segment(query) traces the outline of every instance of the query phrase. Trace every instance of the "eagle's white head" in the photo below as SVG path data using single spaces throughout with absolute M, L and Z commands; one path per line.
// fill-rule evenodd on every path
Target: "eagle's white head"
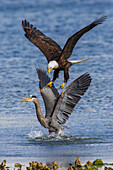
M 52 61 L 50 61 L 48 65 L 48 71 L 49 75 L 52 69 L 57 69 L 59 67 L 58 63 L 54 60 Z

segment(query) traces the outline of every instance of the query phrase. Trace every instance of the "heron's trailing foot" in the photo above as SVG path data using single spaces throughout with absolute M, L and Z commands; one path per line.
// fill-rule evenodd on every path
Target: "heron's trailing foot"
M 75 64 L 80 63 L 86 61 L 90 60 L 89 59 L 89 58 L 82 60 L 78 60 L 68 61 L 72 64 Z
M 49 131 L 50 135 L 52 135 L 52 132 Z
M 63 89 L 64 88 L 65 82 L 64 82 L 60 85 L 61 89 Z
M 52 81 L 50 82 L 46 85 L 46 87 L 50 86 L 51 87 L 53 82 Z

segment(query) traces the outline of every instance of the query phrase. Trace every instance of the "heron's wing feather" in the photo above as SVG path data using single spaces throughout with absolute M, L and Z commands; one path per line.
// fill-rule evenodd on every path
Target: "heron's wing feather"
M 60 46 L 53 40 L 45 35 L 39 30 L 31 24 L 25 20 L 22 20 L 22 25 L 23 29 L 25 32 L 25 34 L 26 38 L 27 38 L 41 50 L 46 57 L 48 61 L 48 62 L 52 60 L 57 59 L 55 60 L 59 59 L 59 57 L 61 53 L 62 50 Z
M 77 32 L 68 39 L 62 51 L 60 59 L 63 58 L 68 59 L 71 55 L 73 51 L 74 47 L 75 46 L 77 42 L 83 34 L 89 31 L 96 26 L 103 23 L 106 19 L 107 17 L 106 16 L 102 16 L 102 17 L 96 20 L 89 25 L 85 27 L 79 31 Z
M 50 79 L 46 73 L 46 72 L 38 68 L 36 68 L 38 74 L 39 80 L 39 86 L 42 97 L 44 101 L 46 112 L 46 113 L 45 117 L 49 119 L 51 117 L 54 107 L 59 96 L 59 94 L 57 90 L 54 85 L 53 83 L 52 87 L 46 87 L 47 83 L 50 82 Z
M 71 114 L 74 108 L 86 91 L 88 88 L 91 82 L 91 76 L 87 73 L 84 74 L 77 79 L 72 82 L 61 94 L 54 110 L 52 117 L 52 121 L 53 125 L 55 123 L 61 124 L 64 124 Z

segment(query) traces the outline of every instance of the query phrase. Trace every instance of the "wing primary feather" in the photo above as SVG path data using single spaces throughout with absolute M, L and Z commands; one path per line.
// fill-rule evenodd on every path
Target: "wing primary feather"
M 84 74 L 72 82 L 61 94 L 55 107 L 52 117 L 52 123 L 55 122 L 59 123 L 60 124 L 64 124 L 69 116 L 72 112 L 74 108 L 86 91 L 90 85 L 91 81 L 91 77 L 89 73 L 86 73 Z
M 107 18 L 107 16 L 104 16 L 104 15 L 98 19 L 97 18 L 94 22 L 95 25 L 102 24 Z

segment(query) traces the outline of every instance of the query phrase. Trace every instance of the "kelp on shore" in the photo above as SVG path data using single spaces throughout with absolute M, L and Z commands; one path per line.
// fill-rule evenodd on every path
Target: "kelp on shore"
M 71 163 L 70 162 L 68 167 L 64 167 L 68 170 L 98 170 L 98 168 L 104 166 L 104 167 L 105 170 L 113 170 L 113 168 L 111 167 L 105 166 L 106 165 L 113 165 L 112 163 L 110 164 L 104 164 L 102 160 L 100 159 L 95 159 L 97 160 L 93 161 L 93 163 L 90 161 L 86 161 L 88 162 L 84 165 L 82 165 L 79 157 L 78 156 L 74 164 Z M 40 162 L 32 161 L 33 162 L 29 162 L 29 166 L 24 168 L 26 168 L 26 170 L 55 170 L 60 169 L 58 170 L 62 169 L 62 166 L 58 165 L 59 164 L 55 161 L 54 161 L 51 163 L 46 163 L 46 165 L 44 165 L 44 164 Z M 13 168 L 7 167 L 6 162 L 6 161 L 5 159 L 0 165 L 0 170 L 9 170 Z M 19 163 L 15 163 L 14 167 L 15 168 L 13 169 L 18 168 L 18 170 L 22 170 L 22 169 L 24 165 L 22 165 Z

